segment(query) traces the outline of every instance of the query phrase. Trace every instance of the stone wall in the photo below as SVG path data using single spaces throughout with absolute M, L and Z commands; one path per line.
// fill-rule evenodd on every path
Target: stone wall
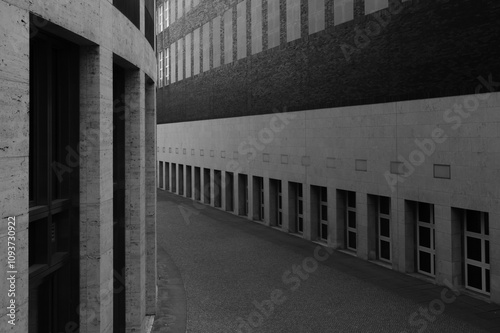
M 17 220 L 17 285 L 16 302 L 17 306 L 16 325 L 7 324 L 7 283 L 1 283 L 0 332 L 28 332 L 28 282 L 29 154 L 29 66 L 30 60 L 29 39 L 42 30 L 80 45 L 80 140 L 79 149 L 81 153 L 78 165 L 80 177 L 80 307 L 74 310 L 80 315 L 80 332 L 113 332 L 113 179 L 112 175 L 113 151 L 112 133 L 113 129 L 113 62 L 118 62 L 131 73 L 127 80 L 130 96 L 124 96 L 129 119 L 140 119 L 127 135 L 127 142 L 133 151 L 131 167 L 127 170 L 129 198 L 139 204 L 127 207 L 128 258 L 133 258 L 128 265 L 125 280 L 127 287 L 127 332 L 145 332 L 146 315 L 154 315 L 156 302 L 155 191 L 154 160 L 149 156 L 155 144 L 155 128 L 150 125 L 155 122 L 155 91 L 151 87 L 156 80 L 156 59 L 154 50 L 144 36 L 144 0 L 140 1 L 140 30 L 107 0 L 72 1 L 66 0 L 0 0 L 0 59 L 0 98 L 1 110 L 0 138 L 0 213 L 2 220 L 0 227 L 0 237 L 2 248 L 0 259 L 2 282 L 7 280 L 7 218 L 14 215 Z

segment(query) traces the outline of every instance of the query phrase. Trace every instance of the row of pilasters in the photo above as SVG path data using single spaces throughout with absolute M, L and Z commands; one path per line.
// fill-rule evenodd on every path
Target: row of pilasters
M 121 272 L 113 273 L 113 88 L 113 53 L 106 48 L 93 46 L 81 48 L 81 98 L 80 116 L 81 135 L 80 146 L 81 156 L 80 237 L 81 271 L 80 286 L 81 292 L 80 331 L 86 333 L 97 332 L 101 333 L 113 331 L 113 276 L 121 276 Z M 127 69 L 125 77 L 125 119 L 126 125 L 125 142 L 126 162 L 125 189 L 125 260 L 126 264 L 124 280 L 126 297 L 126 332 L 144 332 L 146 323 L 146 315 L 154 315 L 156 311 L 156 161 L 155 148 L 156 134 L 155 92 L 154 85 L 146 85 L 144 72 L 136 69 Z

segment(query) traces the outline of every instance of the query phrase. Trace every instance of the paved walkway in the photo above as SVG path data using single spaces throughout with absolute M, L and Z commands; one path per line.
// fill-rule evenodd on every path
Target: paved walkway
M 158 236 L 160 312 L 155 321 L 154 332 L 196 333 L 257 332 L 316 333 L 349 332 L 500 332 L 500 307 L 452 291 L 336 251 L 329 253 L 322 247 L 288 234 L 163 191 L 158 191 Z

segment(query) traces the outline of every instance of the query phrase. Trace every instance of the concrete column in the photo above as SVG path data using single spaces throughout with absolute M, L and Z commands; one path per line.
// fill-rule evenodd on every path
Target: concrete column
M 334 248 L 340 247 L 338 239 L 339 237 L 339 231 L 338 224 L 342 222 L 336 217 L 337 209 L 337 192 L 335 186 L 328 185 L 327 189 L 328 207 L 328 246 Z
M 366 193 L 356 192 L 356 216 L 357 238 L 357 256 L 363 259 L 368 260 L 368 241 L 369 233 L 368 226 L 367 197 Z
M 268 176 L 263 178 L 264 196 L 264 222 L 266 226 L 270 226 L 271 222 L 271 199 L 270 193 L 271 195 L 270 188 L 270 184 Z
M 157 287 L 157 270 L 156 266 L 157 250 L 156 246 L 157 242 L 156 231 L 156 188 L 155 179 L 156 147 L 156 91 L 154 83 L 148 82 L 145 87 L 145 98 L 146 118 L 145 122 L 146 138 L 145 136 L 146 144 L 146 210 L 146 315 L 156 315 Z
M 221 194 L 220 192 L 221 198 L 221 209 L 225 211 L 226 211 L 226 173 L 224 169 L 222 169 L 221 172 L 221 185 L 220 183 L 221 189 Z
M 320 225 L 320 202 L 321 190 L 319 186 L 308 186 L 309 197 L 308 212 L 306 221 L 311 221 L 307 225 L 309 226 L 304 229 L 309 229 L 310 235 L 310 239 L 314 241 L 319 241 Z
M 2 142 L 0 152 L 0 242 L 2 249 L 0 257 L 0 296 L 0 332 L 7 332 L 20 333 L 28 332 L 28 298 L 29 282 L 28 253 L 29 161 L 29 12 L 0 1 L 0 47 L 2 54 L 2 65 L 0 69 L 0 93 L 1 113 L 0 130 Z M 8 222 L 13 220 L 7 217 L 15 217 L 16 271 L 17 269 L 16 292 L 16 317 L 15 326 L 8 323 L 7 308 L 9 300 L 7 296 L 10 284 L 6 279 L 11 275 L 7 273 L 8 256 L 7 249 L 9 238 Z
M 308 183 L 304 182 L 302 185 L 303 201 L 303 238 L 309 240 L 317 240 L 313 236 L 313 228 L 312 224 L 313 222 L 311 218 L 311 188 Z
M 233 211 L 235 215 L 240 215 L 240 193 L 239 174 L 235 172 L 233 174 L 233 186 L 233 195 L 234 199 L 233 204 Z
M 282 201 L 283 213 L 283 230 L 290 233 L 293 228 L 293 224 L 295 223 L 295 217 L 293 211 L 291 213 L 291 205 L 293 208 L 293 203 L 294 199 L 292 194 L 290 190 L 290 186 L 288 181 L 283 179 L 282 182 L 282 197 L 283 203 Z
M 396 217 L 395 223 L 398 223 L 398 233 L 393 235 L 398 238 L 397 251 L 399 253 L 398 262 L 398 271 L 405 273 L 410 273 L 415 272 L 415 246 L 416 238 L 415 234 L 417 215 L 417 206 L 416 202 L 407 201 L 401 198 L 397 198 Z
M 247 196 L 248 200 L 248 218 L 252 220 L 255 220 L 256 215 L 254 215 L 255 210 L 254 203 L 257 202 L 254 197 L 255 194 L 254 191 L 258 187 L 254 186 L 254 180 L 253 175 L 249 174 L 248 175 L 247 180 L 248 188 L 248 192 Z
M 378 226 L 379 210 L 378 203 L 379 197 L 374 195 L 367 195 L 367 217 L 366 215 L 367 222 L 367 252 L 369 260 L 375 260 L 379 258 L 377 258 L 378 236 Z
M 125 276 L 126 286 L 126 303 L 127 307 L 126 332 L 143 332 L 145 328 L 145 320 L 146 304 L 145 300 L 146 272 L 145 244 L 146 236 L 146 170 L 145 155 L 146 151 L 145 134 L 145 75 L 139 70 L 127 70 L 125 77 L 126 121 L 126 137 L 125 141 L 126 157 L 126 235 L 125 239 L 126 249 L 126 272 Z
M 336 219 L 333 226 L 332 231 L 333 238 L 332 243 L 333 248 L 338 248 L 343 249 L 346 245 L 345 235 L 346 223 L 346 210 L 347 200 L 346 196 L 345 191 L 338 191 L 332 187 L 331 192 L 335 192 L 336 198 L 335 202 L 336 208 L 334 212 Z
M 81 305 L 80 311 L 80 333 L 101 333 L 113 331 L 113 172 L 113 154 L 112 147 L 113 129 L 112 76 L 113 60 L 111 51 L 101 47 L 81 47 L 80 58 L 80 165 L 80 296 Z
M 398 205 L 398 197 L 391 197 L 390 206 L 390 220 L 391 226 L 390 230 L 391 234 L 390 233 L 391 239 L 391 256 L 392 266 L 394 270 L 399 270 L 399 257 L 404 254 L 399 252 L 399 245 L 400 241 L 399 236 L 399 228 L 400 226 L 398 218 L 399 218 Z M 402 238 L 401 242 L 405 242 L 406 240 Z
M 438 205 L 434 205 L 435 232 L 436 270 L 436 282 L 442 285 L 446 282 L 452 283 L 453 279 L 453 261 L 452 254 L 453 232 L 454 234 L 451 215 L 451 208 L 448 206 Z
M 210 199 L 210 204 L 212 207 L 216 207 L 216 195 L 221 193 L 217 193 L 216 184 L 215 174 L 215 170 L 211 168 L 210 169 L 210 183 L 209 181 L 210 187 L 210 195 L 211 201 Z

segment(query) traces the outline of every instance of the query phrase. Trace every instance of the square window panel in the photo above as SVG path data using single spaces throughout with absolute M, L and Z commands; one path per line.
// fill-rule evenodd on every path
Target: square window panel
M 326 205 L 322 205 L 321 208 L 321 219 L 323 220 L 327 220 L 328 218 L 328 207 Z
M 352 211 L 348 211 L 348 226 L 351 228 L 356 228 L 356 213 Z
M 467 238 L 466 236 L 467 244 L 467 259 L 475 260 L 478 261 L 482 261 L 481 246 L 482 242 L 481 239 L 473 237 L 468 236 Z
M 474 265 L 468 264 L 467 265 L 467 278 L 468 276 L 467 286 L 482 290 L 482 269 L 479 267 Z
M 427 248 L 431 248 L 431 229 L 426 227 L 419 226 L 419 246 L 425 247 Z
M 351 191 L 348 191 L 348 207 L 356 208 L 356 193 Z
M 490 248 L 489 244 L 490 242 L 486 240 L 485 243 L 485 249 L 484 247 L 485 253 L 485 262 L 486 264 L 490 264 Z
M 486 292 L 490 293 L 490 270 L 486 269 L 485 272 L 485 276 Z
M 348 247 L 351 248 L 356 249 L 356 233 L 354 232 L 350 232 L 349 230 L 348 235 Z
M 321 235 L 322 239 L 326 240 L 328 236 L 328 226 L 325 224 L 321 224 Z
M 390 243 L 385 241 L 381 241 L 380 244 L 380 258 L 383 259 L 390 260 Z
M 481 216 L 480 212 L 477 211 L 467 210 L 466 213 L 467 228 L 466 229 L 467 231 L 477 233 L 481 233 Z
M 327 188 L 325 187 L 321 187 L 321 201 L 326 202 L 327 200 Z
M 380 218 L 380 235 L 386 237 L 390 237 L 390 220 L 385 218 Z
M 489 235 L 489 214 L 485 213 L 487 214 L 484 214 L 484 226 L 485 230 L 484 231 L 485 235 Z
M 429 223 L 431 222 L 431 205 L 429 204 L 425 204 L 419 203 L 418 206 L 419 221 Z
M 432 273 L 431 268 L 431 254 L 423 251 L 419 251 L 419 270 L 430 274 Z
M 389 215 L 390 213 L 390 198 L 388 197 L 380 197 L 380 213 L 382 214 Z

